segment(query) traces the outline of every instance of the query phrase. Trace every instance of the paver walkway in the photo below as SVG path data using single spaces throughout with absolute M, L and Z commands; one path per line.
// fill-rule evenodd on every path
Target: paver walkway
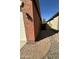
M 21 50 L 20 55 L 20 59 L 59 59 L 59 46 L 57 45 L 59 45 L 58 41 L 59 43 L 58 38 L 58 33 L 54 34 L 55 35 L 50 35 L 47 37 L 43 35 L 46 33 L 46 32 L 51 33 L 52 33 L 52 31 L 48 32 L 47 30 L 44 34 L 44 32 L 43 30 L 40 36 L 40 39 L 42 37 L 43 38 L 42 40 L 38 41 L 34 44 L 25 44 L 23 48 L 21 48 L 20 52 Z M 43 37 L 41 36 L 43 36 L 45 37 Z

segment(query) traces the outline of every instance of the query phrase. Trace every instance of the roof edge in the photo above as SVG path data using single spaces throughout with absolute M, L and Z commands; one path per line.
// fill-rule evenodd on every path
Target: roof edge
M 52 19 L 51 17 L 47 22 L 51 21 L 52 20 L 56 17 L 59 16 L 59 12 L 57 12 L 53 17 L 52 15 Z

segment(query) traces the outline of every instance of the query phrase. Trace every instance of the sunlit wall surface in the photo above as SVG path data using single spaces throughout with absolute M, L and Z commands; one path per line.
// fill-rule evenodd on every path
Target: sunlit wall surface
M 25 30 L 24 26 L 23 17 L 22 13 L 20 13 L 20 48 L 24 47 L 23 46 L 27 41 L 26 42 Z

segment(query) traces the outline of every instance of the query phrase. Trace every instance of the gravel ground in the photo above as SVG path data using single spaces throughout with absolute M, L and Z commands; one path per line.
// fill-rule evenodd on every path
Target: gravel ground
M 59 39 L 58 41 L 59 37 L 58 39 L 59 35 L 58 33 L 51 35 L 47 37 L 44 36 L 44 33 L 43 31 L 42 34 L 42 35 L 39 36 L 42 37 L 43 39 L 42 40 L 38 41 L 34 44 L 25 44 L 24 47 L 21 48 L 20 53 L 20 59 L 59 59 Z M 48 30 L 45 34 L 48 33 L 49 35 L 49 32 Z M 51 34 L 53 32 L 51 31 L 50 31 Z M 42 36 L 43 34 L 44 37 L 44 39 Z
M 36 42 L 35 44 L 25 44 L 23 48 L 21 48 L 20 53 L 20 59 L 42 59 L 45 54 L 47 54 L 48 51 L 51 45 L 50 42 L 50 40 L 46 39 L 42 40 L 40 42 Z
M 58 38 L 59 40 L 58 36 L 60 35 L 56 34 L 54 35 L 49 38 L 51 43 L 51 44 L 50 48 L 48 52 L 43 58 L 44 59 L 59 59 L 59 42 Z

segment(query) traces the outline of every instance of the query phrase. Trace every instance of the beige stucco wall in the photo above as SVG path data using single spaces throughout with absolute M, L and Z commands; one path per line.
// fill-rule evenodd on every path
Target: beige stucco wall
M 20 13 L 20 48 L 22 48 L 27 41 L 26 38 L 25 34 L 25 30 L 24 26 L 23 17 L 22 13 Z
M 56 30 L 60 29 L 59 28 L 59 16 L 56 17 L 52 20 L 47 23 L 50 27 Z

